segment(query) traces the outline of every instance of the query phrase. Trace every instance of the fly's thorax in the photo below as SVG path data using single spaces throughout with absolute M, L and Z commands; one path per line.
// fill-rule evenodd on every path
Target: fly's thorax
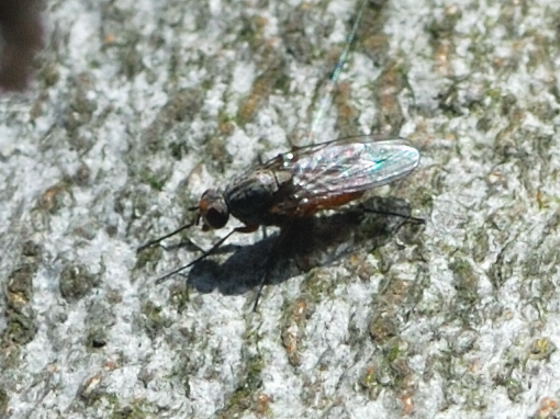
M 229 209 L 223 194 L 213 189 L 209 189 L 203 193 L 199 202 L 199 212 L 204 221 L 204 225 L 209 228 L 216 229 L 224 227 L 227 223 L 229 216 Z
M 281 171 L 265 169 L 259 169 L 246 174 L 229 185 L 224 194 L 225 200 L 232 215 L 249 225 L 257 225 L 270 224 L 268 215 L 268 211 L 277 199 L 278 194 L 287 182 L 291 181 L 291 175 L 285 171 Z

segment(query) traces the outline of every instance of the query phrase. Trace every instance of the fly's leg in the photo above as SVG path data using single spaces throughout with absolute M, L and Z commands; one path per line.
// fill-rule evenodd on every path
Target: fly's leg
M 199 223 L 200 219 L 200 214 L 198 214 L 195 219 L 195 220 L 190 223 L 186 224 L 171 232 L 167 234 L 156 239 L 150 241 L 137 248 L 137 253 L 149 247 L 153 246 L 170 237 Z M 196 211 L 199 207 L 191 207 L 187 209 L 190 211 Z
M 274 267 L 276 263 L 278 254 L 280 250 L 285 243 L 286 239 L 289 235 L 289 228 L 285 229 L 282 229 L 279 236 L 274 243 L 273 247 L 269 253 L 266 260 L 264 272 L 261 278 L 253 306 L 253 312 L 256 312 L 259 301 L 263 290 L 266 283 L 268 282 L 269 276 Z
M 204 259 L 213 253 L 230 237 L 235 233 L 248 233 L 256 231 L 259 226 L 241 226 L 243 227 L 238 227 L 232 230 L 226 235 L 215 243 L 209 250 L 203 251 L 201 255 L 189 263 L 178 268 L 156 279 L 156 284 L 160 284 L 170 277 L 192 266 L 200 261 Z
M 274 245 L 272 252 L 268 256 L 265 265 L 265 270 L 261 278 L 255 298 L 252 311 L 256 313 L 259 300 L 265 285 L 268 281 L 270 272 L 272 271 L 276 262 L 276 257 L 275 253 L 279 246 L 278 245 L 280 238 L 278 238 Z
M 359 207 L 361 210 L 367 213 L 370 213 L 382 215 L 395 216 L 401 217 L 406 220 L 404 221 L 410 222 L 416 224 L 425 224 L 425 220 L 422 218 L 417 217 L 413 217 L 413 216 L 395 212 L 389 211 L 383 211 L 375 210 L 370 208 L 366 208 L 365 206 L 360 204 Z
M 188 224 L 186 224 L 177 229 L 172 232 L 158 238 L 150 241 L 137 248 L 137 253 L 142 251 L 147 248 L 155 245 L 160 243 L 162 241 L 178 233 L 191 227 L 197 223 L 197 221 L 195 221 Z

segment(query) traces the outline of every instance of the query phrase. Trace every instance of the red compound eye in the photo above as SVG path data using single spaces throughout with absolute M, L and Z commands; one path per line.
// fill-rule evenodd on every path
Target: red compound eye
M 211 228 L 218 229 L 225 226 L 229 217 L 229 209 L 223 197 L 223 195 L 214 190 L 207 190 L 202 196 L 200 200 L 199 207 L 200 213 L 206 225 Z

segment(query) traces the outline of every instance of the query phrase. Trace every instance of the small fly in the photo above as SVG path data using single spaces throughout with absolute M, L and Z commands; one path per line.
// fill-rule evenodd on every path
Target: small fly
M 294 221 L 310 217 L 320 211 L 338 208 L 361 197 L 369 190 L 405 177 L 419 165 L 420 152 L 406 140 L 400 138 L 376 141 L 371 136 L 359 136 L 312 145 L 281 154 L 262 164 L 256 166 L 235 179 L 222 191 L 210 189 L 202 194 L 198 206 L 191 208 L 198 213 L 193 222 L 183 226 L 171 233 L 143 245 L 138 250 L 154 245 L 171 236 L 202 221 L 204 229 L 220 229 L 226 225 L 231 215 L 243 223 L 241 227 L 236 227 L 195 260 L 158 278 L 160 282 L 188 268 L 211 254 L 235 232 L 254 232 L 261 226 L 277 226 L 283 229 L 291 225 Z M 267 262 L 266 272 L 261 281 L 254 306 L 255 310 L 259 297 L 273 263 L 273 254 Z M 423 220 L 402 214 L 404 218 L 418 222 Z

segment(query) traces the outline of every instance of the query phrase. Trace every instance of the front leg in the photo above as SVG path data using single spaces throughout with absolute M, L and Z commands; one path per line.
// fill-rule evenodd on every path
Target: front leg
M 265 261 L 265 267 L 264 272 L 261 278 L 255 299 L 253 307 L 253 312 L 256 312 L 259 300 L 265 285 L 269 280 L 270 274 L 274 268 L 278 259 L 278 255 L 281 249 L 285 246 L 290 235 L 292 224 L 291 224 L 282 228 L 279 235 L 274 244 Z
M 178 268 L 156 279 L 156 283 L 159 284 L 163 282 L 170 277 L 177 274 L 204 259 L 213 253 L 230 237 L 235 233 L 250 233 L 255 231 L 258 229 L 258 225 L 247 225 L 238 227 L 229 232 L 228 234 L 219 240 L 207 251 L 203 251 L 201 255 L 189 263 Z

